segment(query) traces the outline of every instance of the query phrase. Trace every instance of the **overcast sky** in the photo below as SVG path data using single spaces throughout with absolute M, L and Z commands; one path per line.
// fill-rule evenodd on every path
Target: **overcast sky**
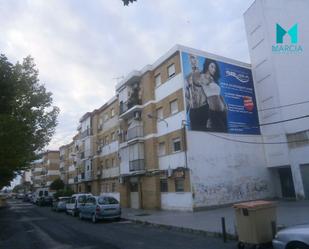
M 6 55 L 11 62 L 20 61 L 28 55 L 34 57 L 39 73 L 40 80 L 53 95 L 55 105 L 61 108 L 57 130 L 49 149 L 58 149 L 60 145 L 70 142 L 76 131 L 79 118 L 86 112 L 99 107 L 112 97 L 115 93 L 116 78 L 124 76 L 134 69 L 141 69 L 144 65 L 153 63 L 162 55 L 176 44 L 180 44 L 246 62 L 250 62 L 243 18 L 243 13 L 252 4 L 253 0 L 140 0 L 124 8 L 122 0 L 28 0 L 0 0 L 0 52 Z

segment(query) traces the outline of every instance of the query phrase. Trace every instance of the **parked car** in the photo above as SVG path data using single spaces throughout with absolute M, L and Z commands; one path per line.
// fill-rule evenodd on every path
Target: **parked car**
M 303 224 L 305 225 L 300 225 L 294 226 L 280 230 L 276 235 L 272 242 L 275 249 L 309 249 L 309 224 Z
M 70 197 L 59 197 L 58 199 L 54 199 L 53 202 L 52 206 L 52 210 L 59 212 L 62 211 L 66 211 L 66 206 L 67 202 L 72 198 Z
M 77 216 L 79 213 L 79 209 L 81 205 L 81 204 L 85 203 L 86 199 L 91 196 L 93 195 L 91 194 L 82 193 L 78 194 L 73 194 L 69 201 L 66 204 L 66 212 L 67 214 L 71 214 L 73 216 Z
M 80 206 L 79 218 L 81 219 L 86 218 L 91 219 L 93 223 L 95 223 L 100 219 L 120 219 L 121 215 L 121 208 L 119 203 L 118 200 L 112 197 L 108 196 L 90 196 L 83 205 Z
M 31 200 L 31 194 L 25 194 L 23 198 L 23 202 L 30 202 Z

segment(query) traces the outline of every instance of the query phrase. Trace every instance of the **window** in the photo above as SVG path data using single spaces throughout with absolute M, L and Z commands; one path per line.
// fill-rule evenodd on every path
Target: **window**
M 101 117 L 99 119 L 98 129 L 101 130 L 103 126 L 103 121 Z
M 160 179 L 160 191 L 163 192 L 168 192 L 168 186 L 167 179 Z
M 111 110 L 111 117 L 114 117 L 115 115 L 115 111 L 113 107 Z
M 115 139 L 115 132 L 112 132 L 111 135 L 111 141 L 114 141 Z
M 175 138 L 177 139 L 173 139 L 173 152 L 176 152 L 181 151 L 181 142 L 179 138 Z
M 162 156 L 166 154 L 165 143 L 166 142 L 162 142 L 158 144 L 158 156 Z
M 109 160 L 107 158 L 105 161 L 105 168 L 108 168 L 109 166 Z
M 163 108 L 161 107 L 162 108 L 158 108 L 156 112 L 157 120 L 158 121 L 162 120 L 163 118 Z
M 171 114 L 174 114 L 178 112 L 178 104 L 177 99 L 171 102 L 170 103 L 170 110 Z
M 112 192 L 116 192 L 116 185 L 113 181 L 111 189 Z
M 114 167 L 115 167 L 115 159 L 113 157 L 111 160 L 111 166 Z
M 158 73 L 155 77 L 155 85 L 157 88 L 160 84 L 161 86 L 161 75 L 159 74 Z
M 184 192 L 184 179 L 180 178 L 179 179 L 175 179 L 175 191 L 178 192 Z
M 168 73 L 168 77 L 170 77 L 174 76 L 176 72 L 175 71 L 175 66 L 176 65 L 172 64 L 170 66 L 169 65 L 167 69 Z

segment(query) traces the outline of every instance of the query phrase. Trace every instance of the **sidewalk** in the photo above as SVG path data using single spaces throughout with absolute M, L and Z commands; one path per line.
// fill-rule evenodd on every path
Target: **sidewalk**
M 125 219 L 137 222 L 159 226 L 163 226 L 169 228 L 173 228 L 186 231 L 197 232 L 212 236 L 220 236 L 222 230 L 221 227 L 221 217 L 225 217 L 226 229 L 227 233 L 232 237 L 235 237 L 236 233 L 236 224 L 233 207 L 226 207 L 212 210 L 193 212 L 172 211 L 152 210 L 130 209 L 122 208 L 122 217 Z M 278 201 L 277 212 L 277 225 L 289 226 L 298 224 L 309 223 L 309 201 Z

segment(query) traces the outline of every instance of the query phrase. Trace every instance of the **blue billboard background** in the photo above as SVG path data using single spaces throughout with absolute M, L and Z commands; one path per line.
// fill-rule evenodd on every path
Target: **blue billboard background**
M 191 130 L 219 132 L 238 134 L 260 134 L 259 122 L 255 95 L 252 74 L 250 69 L 230 64 L 215 60 L 215 62 L 211 59 L 182 52 L 182 58 L 185 87 L 184 86 L 185 93 L 187 117 L 188 129 Z M 216 70 L 221 74 L 209 76 L 211 71 L 207 70 L 209 66 L 206 62 L 213 61 L 212 66 L 215 65 Z M 216 79 L 216 82 L 212 81 L 212 79 Z

